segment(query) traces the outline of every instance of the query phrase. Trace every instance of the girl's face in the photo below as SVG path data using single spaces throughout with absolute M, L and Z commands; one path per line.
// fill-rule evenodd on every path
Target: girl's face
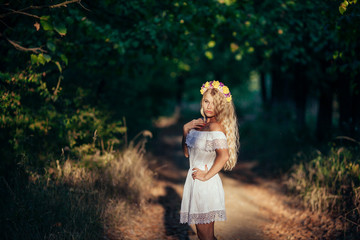
M 208 91 L 204 96 L 202 105 L 203 107 L 204 113 L 208 119 L 215 116 L 215 109 L 213 100 L 214 100 L 210 93 Z

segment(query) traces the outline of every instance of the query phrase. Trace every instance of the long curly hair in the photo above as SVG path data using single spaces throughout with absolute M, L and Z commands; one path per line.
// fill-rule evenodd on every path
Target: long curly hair
M 229 149 L 229 157 L 228 161 L 224 164 L 224 170 L 232 170 L 235 165 L 237 161 L 238 153 L 240 146 L 238 125 L 237 118 L 234 105 L 232 99 L 229 103 L 222 93 L 216 89 L 212 88 L 207 90 L 203 95 L 201 102 L 201 113 L 204 117 L 204 113 L 202 104 L 204 100 L 205 95 L 209 93 L 213 98 L 214 109 L 217 122 L 218 122 L 224 127 L 228 145 Z

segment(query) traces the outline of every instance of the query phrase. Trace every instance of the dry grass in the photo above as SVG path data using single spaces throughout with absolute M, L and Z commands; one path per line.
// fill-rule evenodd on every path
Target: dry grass
M 147 162 L 144 158 L 146 138 L 142 138 L 136 145 L 133 140 L 123 151 L 119 152 L 106 153 L 101 156 L 97 153 L 93 155 L 87 155 L 84 160 L 76 162 L 68 159 L 61 165 L 58 160 L 56 170 L 54 172 L 54 177 L 63 183 L 77 189 L 90 192 L 95 191 L 100 191 L 110 197 L 118 197 L 125 198 L 130 202 L 140 204 L 149 198 L 153 179 L 153 173 L 149 170 Z M 149 135 L 149 132 L 144 133 Z
M 147 135 L 151 137 L 151 132 L 144 131 L 126 147 L 121 151 L 116 152 L 112 151 L 83 156 L 79 161 L 68 159 L 64 162 L 56 161 L 56 166 L 49 168 L 44 176 L 33 174 L 25 188 L 20 183 L 9 189 L 13 194 L 3 201 L 2 209 L 5 223 L 1 230 L 1 239 L 25 239 L 29 238 L 38 239 L 98 239 L 106 236 L 111 239 L 124 239 L 122 229 L 128 224 L 130 219 L 141 213 L 142 207 L 150 197 L 150 192 L 153 181 L 153 173 L 149 170 L 147 161 L 144 157 L 146 140 Z M 20 220 L 16 216 L 28 216 Z M 17 229 L 22 229 L 21 234 Z
M 310 161 L 296 165 L 291 172 L 286 178 L 285 183 L 290 191 L 298 195 L 303 202 L 311 211 L 319 213 L 327 213 L 344 222 L 342 232 L 354 231 L 357 233 L 360 226 L 359 218 L 360 214 L 360 168 L 359 170 L 360 159 L 355 150 L 343 148 L 334 148 L 326 155 L 319 152 Z
M 129 222 L 128 220 L 141 211 L 141 207 L 151 196 L 150 192 L 153 182 L 153 173 L 149 170 L 147 162 L 144 157 L 145 151 L 146 137 L 153 137 L 149 131 L 144 131 L 135 137 L 123 151 L 119 152 L 105 152 L 101 157 L 98 153 L 92 156 L 88 155 L 85 162 L 76 163 L 68 160 L 62 165 L 58 164 L 57 178 L 67 185 L 71 186 L 79 191 L 90 194 L 95 193 L 100 197 L 100 208 L 103 210 L 101 214 L 104 221 L 104 227 L 108 236 L 114 239 L 117 239 L 122 236 L 122 228 Z M 142 135 L 143 137 L 137 142 L 134 141 Z

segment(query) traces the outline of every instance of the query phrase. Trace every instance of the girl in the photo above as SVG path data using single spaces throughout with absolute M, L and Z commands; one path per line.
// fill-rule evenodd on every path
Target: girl
M 196 224 L 197 234 L 200 240 L 216 239 L 214 233 L 214 222 L 226 220 L 224 192 L 221 180 L 218 173 L 221 169 L 230 170 L 235 166 L 237 159 L 237 154 L 239 147 L 239 138 L 237 120 L 236 115 L 229 88 L 219 81 L 213 81 L 204 83 L 200 91 L 203 95 L 201 103 L 201 113 L 204 119 L 195 119 L 187 123 L 183 127 L 183 148 L 185 156 L 189 158 L 191 172 L 189 169 L 185 184 L 181 206 L 180 217 L 180 223 Z

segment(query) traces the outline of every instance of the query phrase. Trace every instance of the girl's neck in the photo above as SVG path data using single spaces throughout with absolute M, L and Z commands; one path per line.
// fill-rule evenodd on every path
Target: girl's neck
M 214 117 L 207 118 L 206 124 L 207 123 L 212 123 L 217 122 L 215 115 Z

